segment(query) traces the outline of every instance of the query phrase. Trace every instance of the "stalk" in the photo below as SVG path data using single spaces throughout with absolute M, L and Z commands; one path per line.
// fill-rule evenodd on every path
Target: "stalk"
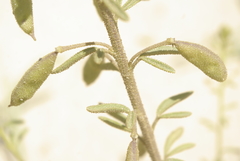
M 129 68 L 128 64 L 128 60 L 125 52 L 116 22 L 115 21 L 113 15 L 103 3 L 99 0 L 96 0 L 97 4 L 100 9 L 101 15 L 102 20 L 103 20 L 109 36 L 114 52 L 116 53 L 115 58 L 119 68 L 119 72 L 120 72 L 126 88 L 129 97 L 133 108 L 137 115 L 137 119 L 141 129 L 146 147 L 149 153 L 152 160 L 153 161 L 161 161 L 161 159 L 155 140 L 154 136 L 153 131 L 150 125 L 147 117 L 138 91 L 133 73 L 133 71 Z

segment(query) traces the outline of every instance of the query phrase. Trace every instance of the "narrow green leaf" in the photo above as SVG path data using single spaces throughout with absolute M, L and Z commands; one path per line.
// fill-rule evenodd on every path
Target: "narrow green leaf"
M 127 21 L 129 19 L 128 16 L 121 6 L 113 0 L 102 0 L 104 3 L 112 13 L 114 13 L 116 16 L 122 20 Z
M 127 10 L 131 8 L 135 5 L 141 1 L 142 0 L 129 0 L 123 5 L 122 9 L 123 7 L 123 10 Z
M 191 115 L 191 112 L 170 112 L 172 113 L 167 113 L 160 116 L 161 120 L 163 117 L 164 119 L 173 118 L 183 118 L 187 117 Z
M 175 158 L 170 158 L 166 159 L 166 161 L 183 161 L 183 160 Z
M 105 104 L 101 104 L 97 105 L 89 106 L 87 108 L 88 111 L 94 113 L 113 113 L 111 112 L 117 113 L 121 112 L 125 113 L 129 113 L 130 111 L 131 110 L 127 107 L 121 104 L 111 103 L 107 103 Z
M 113 117 L 121 122 L 125 124 L 126 120 L 126 116 L 127 117 L 125 114 L 121 113 L 109 113 L 107 114 Z
M 183 151 L 184 151 L 192 148 L 196 145 L 192 143 L 186 143 L 184 144 L 183 144 L 177 147 L 170 151 L 167 155 L 168 157 L 171 156 L 172 156 Z
M 130 132 L 125 126 L 125 124 L 119 122 L 106 117 L 101 116 L 97 117 L 102 121 L 110 126 L 111 126 L 120 130 L 121 130 L 125 131 Z
M 96 51 L 96 48 L 95 47 L 91 47 L 86 49 L 85 49 L 77 53 L 71 57 L 66 61 L 58 67 L 53 70 L 52 73 L 52 74 L 56 74 L 66 70 L 76 63 L 77 62 L 83 58 Z
M 24 120 L 20 119 L 13 119 L 9 121 L 5 123 L 4 122 L 4 127 L 17 125 L 21 125 L 24 124 Z
M 135 125 L 136 123 L 136 115 L 134 111 L 132 111 L 128 113 L 126 120 L 126 127 L 130 130 L 132 130 L 133 127 L 137 125 Z
M 11 0 L 11 2 L 13 13 L 17 22 L 19 26 L 25 33 L 29 35 L 35 40 L 36 40 L 34 34 L 33 16 L 32 11 L 32 0 Z
M 28 130 L 29 129 L 25 128 L 22 130 L 21 131 L 18 136 L 17 140 L 19 141 L 17 142 L 21 142 L 24 138 L 26 135 L 28 131 Z
M 149 64 L 157 68 L 170 73 L 175 73 L 175 70 L 170 66 L 158 60 L 150 58 L 145 56 L 141 56 L 140 59 Z
M 138 161 L 139 159 L 139 155 L 138 146 L 137 139 L 133 139 L 130 143 L 127 150 L 127 154 L 126 159 L 125 161 Z
M 180 54 L 178 50 L 172 45 L 171 46 L 167 45 L 169 46 L 161 46 L 153 49 L 142 54 L 140 55 L 142 56 L 146 56 L 161 55 L 167 55 L 171 54 L 169 55 L 176 54 Z
M 201 118 L 200 121 L 200 123 L 210 130 L 214 132 L 216 132 L 217 126 L 216 128 L 216 124 L 212 121 L 206 118 Z
M 182 136 L 183 132 L 183 128 L 181 127 L 179 128 L 178 128 L 170 133 L 166 140 L 164 147 L 164 156 L 168 156 L 169 152 L 170 149 L 175 142 Z
M 178 103 L 190 96 L 193 92 L 192 91 L 188 91 L 188 92 L 181 93 L 170 97 L 170 98 L 165 99 L 158 107 L 157 112 L 157 117 L 160 117 L 164 112 L 177 103 Z

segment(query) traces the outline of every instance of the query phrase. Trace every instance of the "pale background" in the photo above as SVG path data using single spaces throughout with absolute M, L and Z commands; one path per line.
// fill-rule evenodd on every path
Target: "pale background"
M 87 112 L 85 107 L 102 102 L 120 103 L 131 107 L 121 79 L 117 72 L 103 72 L 97 82 L 90 86 L 86 86 L 82 80 L 82 68 L 84 60 L 72 67 L 67 71 L 57 75 L 51 75 L 31 100 L 18 107 L 7 108 L 10 98 L 11 91 L 26 70 L 39 58 L 54 50 L 56 46 L 74 44 L 89 41 L 100 41 L 109 43 L 105 29 L 96 12 L 91 0 L 40 0 L 33 0 L 35 31 L 37 41 L 33 41 L 29 36 L 23 33 L 17 25 L 12 14 L 10 1 L 0 0 L 0 108 L 1 121 L 16 118 L 24 118 L 28 133 L 23 141 L 22 150 L 26 161 L 120 161 L 125 160 L 126 147 L 131 139 L 129 134 L 109 127 L 97 119 L 98 115 Z M 164 40 L 172 36 L 178 40 L 189 41 L 202 44 L 214 50 L 211 45 L 213 36 L 222 25 L 227 25 L 232 29 L 234 42 L 239 54 L 240 20 L 240 2 L 236 0 L 152 0 L 142 2 L 127 12 L 130 17 L 130 22 L 118 22 L 125 48 L 129 58 L 138 51 L 150 45 Z M 135 74 L 138 86 L 150 121 L 152 122 L 155 115 L 156 108 L 163 99 L 182 92 L 193 90 L 194 94 L 170 111 L 192 111 L 192 116 L 186 119 L 174 120 L 164 120 L 159 123 L 155 133 L 159 149 L 162 155 L 164 140 L 170 132 L 180 126 L 185 128 L 183 136 L 175 145 L 186 142 L 193 142 L 198 145 L 194 148 L 174 156 L 187 161 L 195 161 L 205 158 L 213 159 L 214 153 L 214 135 L 199 123 L 199 118 L 206 117 L 214 121 L 216 117 L 216 97 L 212 92 L 211 88 L 220 84 L 205 76 L 202 72 L 182 58 L 177 56 L 158 57 L 172 66 L 176 69 L 176 74 L 165 73 L 143 63 L 136 67 Z M 231 119 L 225 131 L 225 144 L 240 147 L 240 106 L 226 115 Z M 239 83 L 239 59 L 234 58 L 227 63 L 229 75 L 235 82 Z M 228 89 L 226 97 L 228 103 L 232 101 L 239 101 L 239 84 Z M 59 64 L 77 51 L 76 50 L 61 54 L 56 64 Z M 240 161 L 240 156 L 226 155 L 226 161 Z M 0 148 L 0 161 L 7 161 L 4 148 Z M 150 157 L 146 156 L 143 160 L 148 161 Z

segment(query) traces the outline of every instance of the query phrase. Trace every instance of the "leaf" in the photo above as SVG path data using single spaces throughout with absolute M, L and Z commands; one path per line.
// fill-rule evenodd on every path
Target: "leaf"
M 225 81 L 227 77 L 227 70 L 223 62 L 219 56 L 212 52 L 212 51 L 201 45 L 189 42 L 179 41 L 174 41 L 176 40 L 169 38 L 171 39 L 167 39 L 168 42 L 172 43 L 172 45 L 176 45 L 175 46 L 184 58 L 193 64 L 205 73 L 206 75 L 215 80 L 221 82 Z
M 227 112 L 228 111 L 234 110 L 238 108 L 238 103 L 236 102 L 231 102 L 227 104 L 225 108 Z
M 11 97 L 11 101 L 9 106 L 7 107 L 13 106 L 17 106 L 23 103 L 27 100 L 31 98 L 44 82 L 48 77 L 52 71 L 58 52 L 53 52 L 49 54 L 48 54 L 42 58 L 41 58 L 33 65 L 28 69 L 16 86 L 12 92 Z
M 8 127 L 16 125 L 20 125 L 24 124 L 24 120 L 20 119 L 13 119 L 9 121 L 5 123 L 4 122 L 4 127 L 7 127 L 8 125 Z
M 107 114 L 113 117 L 121 122 L 125 124 L 126 120 L 126 115 L 125 115 L 122 113 L 109 113 Z
M 127 10 L 131 8 L 135 5 L 141 1 L 142 0 L 129 0 L 122 6 L 123 10 Z
M 29 129 L 25 128 L 22 130 L 21 131 L 18 136 L 17 140 L 19 141 L 17 142 L 21 142 L 24 138 L 26 135 L 28 131 L 28 130 Z
M 170 112 L 172 113 L 167 113 L 160 116 L 161 120 L 163 117 L 164 119 L 173 118 L 183 118 L 187 117 L 191 115 L 191 112 Z
M 129 19 L 128 16 L 121 6 L 113 0 L 102 0 L 104 3 L 112 13 L 114 13 L 116 16 L 122 20 L 127 21 Z
M 203 125 L 210 130 L 214 132 L 216 132 L 217 126 L 216 128 L 216 124 L 212 121 L 206 118 L 201 118 L 200 121 L 202 125 Z
M 165 99 L 158 107 L 157 112 L 157 117 L 160 117 L 164 112 L 177 103 L 178 103 L 190 96 L 193 92 L 192 91 L 188 91 L 188 92 L 181 93 L 170 97 L 170 98 Z
M 168 158 L 170 156 L 172 156 L 183 151 L 184 151 L 192 148 L 196 145 L 192 143 L 185 143 L 187 144 L 183 144 L 175 148 L 167 154 Z
M 166 159 L 166 161 L 183 161 L 183 160 L 175 158 L 170 158 Z
M 180 54 L 178 50 L 173 46 L 172 45 L 170 46 L 161 46 L 153 49 L 142 54 L 140 55 L 143 56 L 148 56 L 159 55 L 163 55 L 176 54 Z
M 145 146 L 143 142 L 142 143 L 141 139 L 138 139 L 138 147 L 139 153 L 139 157 L 141 157 L 145 154 L 146 154 L 147 151 Z
M 106 117 L 101 116 L 97 117 L 102 121 L 110 126 L 111 126 L 120 130 L 121 130 L 125 131 L 130 132 L 126 127 L 125 124 L 119 122 Z
M 127 154 L 126 159 L 125 161 L 138 161 L 139 159 L 139 155 L 138 146 L 137 139 L 133 139 L 130 143 L 127 150 Z
M 94 58 L 94 54 L 97 54 L 95 53 L 93 54 L 92 54 L 86 62 L 83 69 L 83 78 L 84 82 L 88 85 L 92 84 L 98 77 L 100 74 L 102 70 L 99 66 L 101 65 L 95 63 Z
M 240 147 L 236 147 L 232 146 L 230 147 L 226 147 L 224 148 L 224 152 L 229 154 L 233 154 L 237 156 L 240 156 Z
M 25 33 L 29 35 L 35 40 L 36 40 L 34 34 L 33 16 L 32 11 L 32 0 L 11 0 L 11 2 L 13 13 L 17 22 L 19 26 Z
M 129 113 L 130 111 L 131 110 L 127 107 L 121 104 L 111 103 L 107 103 L 105 104 L 101 104 L 97 105 L 89 106 L 87 108 L 88 111 L 94 113 L 113 113 L 111 112 L 117 113 L 121 112 L 125 113 Z
M 175 73 L 175 70 L 170 66 L 158 60 L 143 56 L 141 56 L 140 59 L 153 66 L 164 71 L 171 73 Z
M 183 132 L 183 128 L 181 127 L 171 132 L 167 138 L 164 146 L 164 156 L 167 156 L 169 152 L 170 149 L 175 142 L 182 136 Z
M 91 47 L 86 49 L 85 49 L 77 53 L 70 58 L 58 67 L 53 70 L 51 74 L 56 74 L 66 70 L 76 63 L 77 62 L 83 58 L 96 51 L 96 48 L 95 47 Z
M 136 119 L 137 119 L 136 115 L 134 111 L 133 111 L 129 112 L 129 114 L 127 115 L 126 122 L 126 127 L 130 130 L 132 130 L 133 127 L 136 126 Z

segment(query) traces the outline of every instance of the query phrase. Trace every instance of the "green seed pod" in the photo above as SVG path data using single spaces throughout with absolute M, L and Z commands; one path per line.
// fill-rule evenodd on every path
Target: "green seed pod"
M 205 73 L 206 75 L 215 80 L 221 82 L 225 81 L 227 77 L 227 71 L 225 66 L 223 62 L 220 57 L 205 47 L 198 44 L 188 42 L 180 41 L 176 41 L 172 43 L 176 47 L 183 57 L 193 64 Z
M 57 56 L 57 52 L 53 52 L 49 54 L 38 60 L 32 67 L 28 69 L 12 92 L 11 97 L 11 101 L 9 106 L 7 107 L 13 106 L 17 106 L 21 104 L 32 97 L 34 94 L 48 77 L 52 70 Z

